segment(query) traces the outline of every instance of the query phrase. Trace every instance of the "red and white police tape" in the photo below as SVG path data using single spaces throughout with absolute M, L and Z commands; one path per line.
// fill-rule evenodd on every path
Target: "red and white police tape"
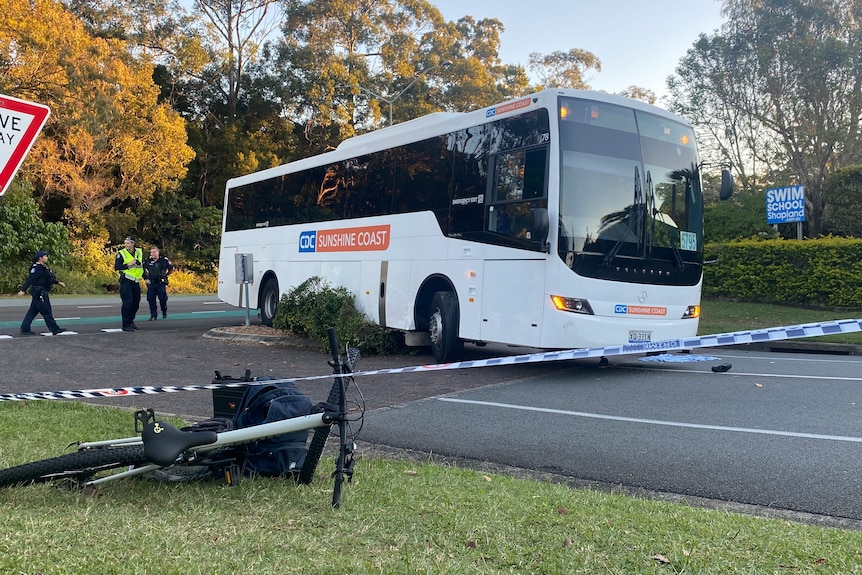
M 602 347 L 543 352 L 523 355 L 508 356 L 451 363 L 393 368 L 354 372 L 351 376 L 362 376 L 446 370 L 605 357 L 654 352 L 766 342 L 857 332 L 862 331 L 862 319 L 848 319 L 824 322 L 768 328 L 723 334 L 700 336 L 654 342 L 640 342 Z M 117 397 L 189 391 L 209 390 L 226 387 L 239 387 L 249 382 L 234 382 L 167 386 L 148 386 L 0 394 L 0 401 L 10 401 L 95 398 L 100 397 Z M 333 374 L 316 376 L 268 380 L 267 384 L 304 381 L 333 378 Z

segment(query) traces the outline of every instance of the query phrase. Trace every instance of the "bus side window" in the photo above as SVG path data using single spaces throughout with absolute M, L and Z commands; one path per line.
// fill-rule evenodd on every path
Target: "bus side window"
M 492 202 L 488 209 L 487 230 L 520 240 L 538 241 L 533 208 L 547 208 L 547 186 L 546 171 L 547 147 L 540 147 L 527 150 L 523 149 L 498 154 L 494 159 L 494 178 L 491 192 Z
M 494 201 L 508 201 L 519 200 L 523 198 L 524 191 L 525 151 L 522 150 L 498 155 L 495 161 Z
M 530 150 L 526 153 L 524 171 L 524 199 L 534 199 L 546 196 L 546 166 L 547 148 L 543 147 Z

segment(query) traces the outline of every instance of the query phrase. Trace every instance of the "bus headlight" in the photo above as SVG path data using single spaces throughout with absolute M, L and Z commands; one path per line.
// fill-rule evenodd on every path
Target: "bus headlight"
M 551 298 L 554 306 L 557 310 L 593 315 L 593 311 L 587 300 L 576 298 L 570 298 L 561 296 L 551 295 Z
M 692 305 L 687 307 L 683 315 L 682 314 L 682 319 L 690 319 L 699 318 L 701 311 L 701 307 L 698 305 Z

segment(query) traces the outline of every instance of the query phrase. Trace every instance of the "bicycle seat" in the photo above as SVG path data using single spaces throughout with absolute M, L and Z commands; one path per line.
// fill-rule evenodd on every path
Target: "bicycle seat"
M 193 447 L 214 443 L 218 436 L 216 432 L 210 431 L 181 431 L 170 424 L 162 421 L 151 421 L 145 425 L 142 434 L 144 456 L 147 461 L 162 466 L 172 465 L 183 452 Z

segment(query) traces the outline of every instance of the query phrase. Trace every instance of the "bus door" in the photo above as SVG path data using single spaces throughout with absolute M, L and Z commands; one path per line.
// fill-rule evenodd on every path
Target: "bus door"
M 481 336 L 482 341 L 509 342 L 516 345 L 539 347 L 543 315 L 545 268 L 545 259 L 537 260 L 485 260 L 484 265 L 484 275 L 482 299 Z
M 486 259 L 484 265 L 481 335 L 484 341 L 502 341 L 537 347 L 540 341 L 544 299 L 545 253 L 547 238 L 547 146 L 501 151 L 492 157 L 485 222 L 486 232 L 491 241 L 505 249 L 503 258 Z

